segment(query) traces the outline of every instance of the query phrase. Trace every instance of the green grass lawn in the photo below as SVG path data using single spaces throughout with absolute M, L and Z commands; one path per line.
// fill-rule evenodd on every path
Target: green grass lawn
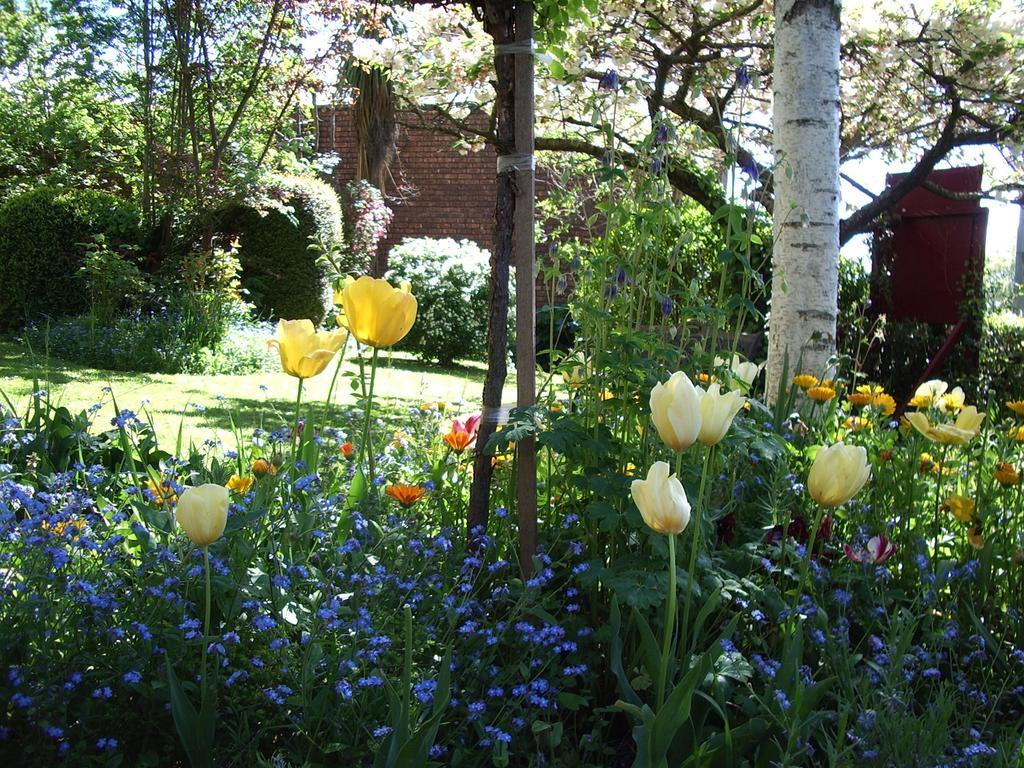
M 186 444 L 217 438 L 232 446 L 231 420 L 246 434 L 259 425 L 274 429 L 292 420 L 297 380 L 278 371 L 244 375 L 200 376 L 129 373 L 93 369 L 55 359 L 45 359 L 12 342 L 0 341 L 0 389 L 22 412 L 29 396 L 36 387 L 47 390 L 53 402 L 76 412 L 100 402 L 104 406 L 94 423 L 105 427 L 114 414 L 113 397 L 118 407 L 139 411 L 145 408 L 152 416 L 161 444 L 173 447 L 181 423 Z M 460 412 L 479 409 L 484 369 L 481 364 L 468 364 L 454 369 L 439 369 L 399 355 L 382 355 L 376 386 L 377 395 L 396 403 L 416 404 L 437 401 L 461 405 Z M 345 360 L 332 400 L 341 408 L 355 400 L 350 383 L 359 368 L 352 360 Z M 303 401 L 323 407 L 334 369 L 333 365 L 321 375 L 305 382 Z M 505 402 L 515 401 L 514 378 L 510 376 L 505 392 Z

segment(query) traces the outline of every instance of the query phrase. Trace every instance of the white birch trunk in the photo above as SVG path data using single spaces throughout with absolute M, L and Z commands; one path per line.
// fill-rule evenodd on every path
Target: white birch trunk
M 780 380 L 788 358 L 788 376 L 807 371 L 822 377 L 835 351 L 838 283 L 839 221 L 839 95 L 840 5 L 838 0 L 775 0 L 774 108 L 773 123 L 775 162 L 774 239 L 772 293 L 768 346 L 767 389 L 769 400 L 774 402 L 781 386 L 789 386 Z

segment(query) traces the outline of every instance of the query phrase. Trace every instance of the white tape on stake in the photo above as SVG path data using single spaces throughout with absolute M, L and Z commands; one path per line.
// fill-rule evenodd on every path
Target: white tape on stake
M 509 170 L 523 171 L 528 170 L 532 171 L 536 169 L 535 156 L 531 153 L 515 153 L 507 155 L 500 155 L 497 159 L 497 173 L 499 174 Z
M 533 55 L 535 51 L 534 39 L 518 40 L 511 43 L 498 44 L 494 47 L 496 55 L 505 55 L 526 54 Z

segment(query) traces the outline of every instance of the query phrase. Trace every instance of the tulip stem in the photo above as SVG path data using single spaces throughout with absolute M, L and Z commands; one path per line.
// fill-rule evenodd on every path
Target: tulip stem
M 378 349 L 374 346 L 371 361 L 371 369 L 368 387 L 364 388 L 365 400 L 365 414 L 362 444 L 360 446 L 360 458 L 359 465 L 362 466 L 362 459 L 365 455 L 367 462 L 367 483 L 372 484 L 374 472 L 374 465 L 373 452 L 370 445 L 370 429 L 372 417 L 372 405 L 376 374 L 378 363 Z M 365 373 L 362 377 L 365 385 Z M 361 359 L 360 364 L 362 370 L 363 364 Z
M 657 685 L 656 712 L 660 710 L 663 704 L 667 685 L 668 663 L 672 648 L 674 638 L 676 621 L 677 597 L 676 534 L 669 534 L 668 538 L 669 560 L 669 587 L 668 591 L 662 651 L 660 662 L 659 678 Z
M 686 650 L 688 641 L 692 642 L 692 638 L 687 638 L 688 632 L 691 601 L 693 593 L 697 554 L 700 542 L 702 526 L 701 520 L 703 511 L 705 493 L 709 471 L 713 465 L 713 457 L 716 446 L 711 446 L 707 451 L 704 458 L 697 502 L 693 509 L 693 514 L 690 524 L 693 530 L 692 537 L 691 551 L 688 566 L 688 575 L 686 599 L 684 604 L 683 627 L 683 649 Z
M 299 428 L 301 400 L 304 382 L 304 378 L 299 378 L 298 381 L 293 432 L 292 437 L 292 443 L 293 465 L 298 462 L 299 436 Z
M 938 475 L 936 483 L 936 494 L 933 527 L 933 557 L 937 562 L 940 532 L 940 511 L 942 503 L 943 478 L 945 473 L 945 467 L 947 456 L 948 446 L 943 445 L 938 466 Z
M 211 576 L 209 546 L 203 546 L 205 573 L 205 610 L 202 646 L 201 681 L 201 707 L 205 705 L 206 700 L 207 680 L 206 672 L 210 630 L 211 612 Z

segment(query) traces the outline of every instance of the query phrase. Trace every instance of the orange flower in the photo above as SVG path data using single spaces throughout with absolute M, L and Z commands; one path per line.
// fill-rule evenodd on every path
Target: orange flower
M 339 447 L 339 451 L 347 461 L 351 461 L 354 459 L 356 451 L 355 445 L 350 441 L 346 441 Z
M 88 523 L 85 519 L 80 518 L 78 519 L 62 521 L 52 524 L 46 521 L 42 521 L 41 528 L 52 531 L 57 536 L 63 536 L 66 531 L 70 528 L 73 534 L 77 534 L 83 531 Z
M 1003 462 L 998 464 L 996 469 L 993 474 L 996 480 L 1004 487 L 1010 487 L 1019 483 L 1021 478 L 1019 474 L 1010 463 Z
M 1010 410 L 1019 415 L 1024 416 L 1024 400 L 1017 400 L 1015 401 L 1007 401 L 1005 404 Z
M 420 501 L 427 491 L 422 485 L 398 484 L 387 485 L 385 492 L 386 494 L 395 500 L 404 508 L 408 508 Z
M 819 383 L 819 379 L 813 375 L 807 374 L 801 374 L 793 377 L 793 384 L 802 389 L 807 390 L 818 385 Z
M 455 453 L 462 453 L 471 443 L 475 441 L 475 436 L 465 431 L 451 431 L 442 436 L 444 441 Z
M 254 475 L 248 475 L 242 476 L 237 474 L 233 474 L 226 484 L 226 488 L 239 494 L 244 494 L 248 492 L 252 486 L 255 480 Z
M 167 482 L 162 482 L 158 485 L 152 480 L 146 480 L 146 488 L 154 501 L 159 504 L 173 504 L 177 502 L 178 497 L 172 485 Z
M 807 390 L 808 397 L 817 402 L 828 402 L 836 397 L 836 390 L 829 386 L 813 386 Z
M 277 469 L 273 463 L 263 458 L 259 458 L 252 463 L 251 470 L 252 474 L 256 476 L 276 475 Z
M 461 453 L 470 445 L 475 442 L 481 419 L 481 414 L 475 414 L 453 420 L 450 431 L 442 437 L 454 452 Z

